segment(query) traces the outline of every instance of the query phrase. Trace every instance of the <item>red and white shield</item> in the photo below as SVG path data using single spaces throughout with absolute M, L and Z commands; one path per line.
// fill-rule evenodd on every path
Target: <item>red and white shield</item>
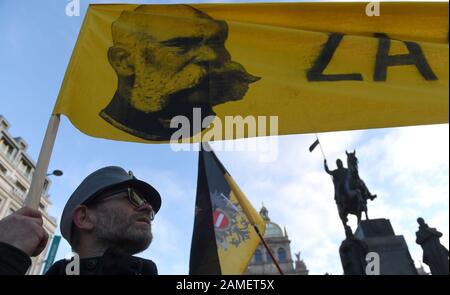
M 227 216 L 222 210 L 216 209 L 213 214 L 213 218 L 214 226 L 219 229 L 226 229 L 229 225 L 229 220 Z

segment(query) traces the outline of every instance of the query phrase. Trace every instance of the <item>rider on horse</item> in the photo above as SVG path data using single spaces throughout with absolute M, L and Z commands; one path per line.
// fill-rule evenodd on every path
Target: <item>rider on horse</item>
M 344 167 L 342 162 L 339 158 L 336 162 L 337 169 L 331 171 L 328 167 L 326 159 L 324 161 L 324 167 L 326 172 L 332 176 L 335 190 L 335 200 L 338 208 L 338 212 L 346 231 L 350 230 L 347 224 L 348 219 L 346 215 L 351 214 L 356 215 L 359 223 L 361 219 L 361 213 L 365 211 L 366 219 L 368 219 L 367 208 L 367 199 L 373 200 L 377 196 L 371 194 L 363 181 L 359 178 L 358 169 L 358 160 L 356 157 L 356 152 L 350 153 L 346 152 L 347 156 L 348 168 Z
M 327 160 L 325 158 L 324 162 L 324 166 L 325 170 L 328 174 L 332 176 L 333 181 L 335 189 L 335 200 L 337 204 L 343 204 L 345 201 L 345 182 L 347 178 L 348 173 L 348 169 L 343 166 L 343 162 L 339 159 L 336 160 L 336 164 L 338 169 L 330 171 L 327 164 Z

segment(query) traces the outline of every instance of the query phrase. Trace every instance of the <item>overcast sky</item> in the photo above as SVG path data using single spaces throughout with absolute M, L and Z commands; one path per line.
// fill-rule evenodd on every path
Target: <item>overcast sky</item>
M 448 249 L 449 241 L 449 127 L 441 125 L 327 133 L 319 135 L 331 169 L 337 157 L 345 160 L 345 150 L 356 149 L 360 164 L 360 175 L 370 189 L 379 198 L 368 204 L 370 218 L 389 218 L 397 235 L 404 235 L 416 264 L 420 265 L 422 250 L 415 242 L 416 220 L 421 215 L 429 225 L 443 232 L 442 242 Z M 194 152 L 173 152 L 168 145 L 150 145 L 112 141 L 88 137 L 74 127 L 63 116 L 49 170 L 60 169 L 64 171 L 63 177 L 54 178 L 50 191 L 53 204 L 49 212 L 58 219 L 69 196 L 86 175 L 103 166 L 118 165 L 133 171 L 136 176 L 153 184 L 162 194 L 163 206 L 154 223 L 154 243 L 141 256 L 152 259 L 156 262 L 161 274 L 187 274 L 194 213 L 198 154 Z M 310 154 L 308 147 L 315 139 L 312 134 L 279 137 L 276 147 L 277 161 L 263 162 L 261 156 L 266 152 L 217 152 L 219 157 L 255 207 L 259 210 L 263 202 L 268 209 L 271 219 L 287 229 L 293 253 L 301 250 L 303 259 L 313 274 L 342 274 L 338 250 L 340 243 L 345 236 L 333 198 L 334 194 L 332 180 L 323 170 L 323 160 L 319 148 Z M 22 136 L 29 144 L 29 154 L 36 160 L 49 117 L 76 39 L 88 1 L 81 0 L 81 17 L 67 17 L 64 12 L 67 1 L 59 0 L 29 1 L 1 0 L 0 5 L 0 55 L 2 59 L 0 66 L 0 112 L 12 125 L 10 131 L 13 136 Z M 68 244 L 62 240 L 57 259 L 63 258 L 70 250 Z M 352 216 L 351 225 L 355 229 L 355 221 Z M 138 1 L 142 3 L 157 3 L 154 1 Z M 123 0 L 110 2 L 136 2 Z M 89 1 L 94 3 L 107 1 Z

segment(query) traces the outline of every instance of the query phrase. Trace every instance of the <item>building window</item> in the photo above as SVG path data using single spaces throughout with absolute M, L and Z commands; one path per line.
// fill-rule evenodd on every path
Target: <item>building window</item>
M 24 177 L 30 178 L 32 169 L 30 165 L 26 163 L 23 159 L 21 159 L 19 165 L 19 171 L 20 171 L 26 176 Z
M 287 261 L 286 253 L 286 250 L 284 248 L 280 248 L 277 250 L 278 260 L 281 263 L 283 263 Z
M 25 186 L 20 183 L 21 182 L 16 181 L 16 183 L 17 189 L 24 193 L 26 192 L 26 190 Z
M 272 263 L 273 261 L 271 256 L 269 252 L 266 252 L 266 258 L 267 262 Z
M 44 182 L 43 191 L 46 192 L 47 191 L 49 182 L 48 181 L 46 178 Z
M 261 250 L 257 249 L 255 252 L 255 263 L 258 264 L 262 264 L 263 262 L 263 256 Z
M 0 149 L 7 155 L 11 157 L 14 151 L 14 146 L 5 138 L 3 136 L 0 140 Z
M 1 164 L 0 165 L 0 173 L 5 174 L 7 173 L 7 169 Z

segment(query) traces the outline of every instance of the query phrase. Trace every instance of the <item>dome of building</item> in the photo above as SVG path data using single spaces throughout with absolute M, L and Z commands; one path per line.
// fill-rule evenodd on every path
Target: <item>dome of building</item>
M 267 208 L 263 205 L 263 206 L 260 211 L 260 214 L 265 222 L 266 222 L 266 227 L 264 237 L 270 238 L 275 237 L 284 237 L 283 232 L 278 224 L 275 223 L 270 220 Z
M 264 236 L 265 237 L 271 237 L 269 238 L 276 237 L 284 237 L 283 232 L 280 227 L 280 226 L 275 223 L 271 222 L 267 222 L 269 223 L 266 223 L 266 230 Z

